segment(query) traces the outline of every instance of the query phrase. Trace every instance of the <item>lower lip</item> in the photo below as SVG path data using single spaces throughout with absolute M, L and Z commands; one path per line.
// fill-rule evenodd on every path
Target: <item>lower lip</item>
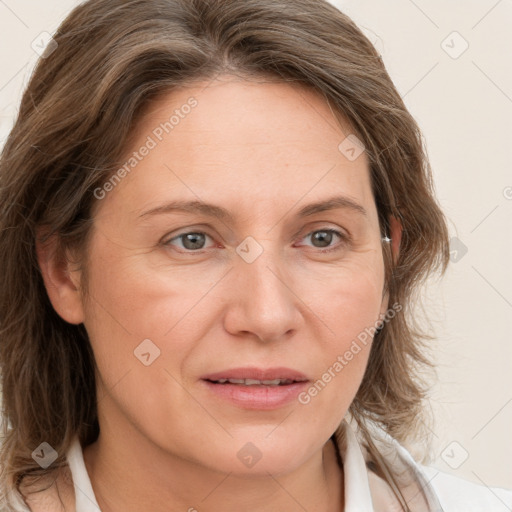
M 203 380 L 208 389 L 217 396 L 229 401 L 239 407 L 248 409 L 267 410 L 275 409 L 286 405 L 296 400 L 299 393 L 305 389 L 308 385 L 308 381 L 295 383 L 287 385 L 271 386 L 258 385 L 256 386 L 250 386 L 226 383 L 222 384 L 217 384 L 207 380 Z

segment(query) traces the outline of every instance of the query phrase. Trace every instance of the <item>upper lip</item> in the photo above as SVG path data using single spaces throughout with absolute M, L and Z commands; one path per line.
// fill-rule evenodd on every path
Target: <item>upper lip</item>
M 305 381 L 310 380 L 302 373 L 292 369 L 283 367 L 267 368 L 245 367 L 236 368 L 228 369 L 202 376 L 202 380 L 207 380 L 214 381 L 222 379 L 250 379 L 263 381 L 264 380 L 274 380 L 278 379 L 282 380 Z

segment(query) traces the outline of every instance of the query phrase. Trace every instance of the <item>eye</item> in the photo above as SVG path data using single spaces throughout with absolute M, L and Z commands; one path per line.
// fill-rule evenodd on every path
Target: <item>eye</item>
M 320 230 L 316 230 L 308 234 L 304 239 L 311 237 L 312 247 L 321 249 L 324 248 L 324 250 L 318 252 L 324 253 L 339 250 L 345 245 L 344 243 L 348 241 L 348 237 L 341 232 L 333 229 L 324 229 Z M 338 244 L 333 246 L 332 243 L 336 241 L 336 237 L 342 242 Z
M 197 251 L 205 248 L 206 239 L 211 237 L 203 232 L 187 232 L 174 237 L 165 242 L 164 245 L 176 245 L 172 242 L 181 242 L 180 249 L 184 249 L 186 252 L 191 251 Z
M 317 249 L 323 249 L 318 252 L 325 253 L 342 249 L 347 241 L 349 241 L 349 237 L 340 231 L 333 229 L 322 229 L 313 231 L 306 235 L 303 239 L 311 238 L 311 246 Z M 163 245 L 168 246 L 176 246 L 184 252 L 198 252 L 206 248 L 206 239 L 214 240 L 207 234 L 200 231 L 193 231 L 180 234 L 164 242 Z M 333 245 L 337 238 L 340 242 L 337 244 Z

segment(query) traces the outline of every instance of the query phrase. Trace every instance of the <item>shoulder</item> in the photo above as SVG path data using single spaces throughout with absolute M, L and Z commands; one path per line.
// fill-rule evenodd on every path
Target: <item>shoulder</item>
M 431 466 L 424 465 L 416 461 L 408 450 L 393 438 L 381 431 L 380 431 L 372 438 L 392 470 L 393 476 L 400 476 L 401 483 L 400 490 L 405 491 L 404 495 L 406 499 L 423 494 L 428 503 L 427 509 L 433 512 L 504 512 L 512 512 L 512 489 L 504 489 L 483 484 L 481 485 L 445 472 Z
M 417 466 L 425 476 L 434 490 L 445 512 L 510 512 L 512 509 L 512 490 L 505 489 L 477 484 L 467 480 L 444 472 L 432 467 L 418 464 Z

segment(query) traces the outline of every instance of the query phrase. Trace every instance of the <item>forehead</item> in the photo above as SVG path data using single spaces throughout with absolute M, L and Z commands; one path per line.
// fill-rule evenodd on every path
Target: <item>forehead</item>
M 134 136 L 140 138 L 153 131 L 173 117 L 171 129 L 162 135 L 170 144 L 174 138 L 199 148 L 206 144 L 219 146 L 219 149 L 235 146 L 255 147 L 261 145 L 276 147 L 299 142 L 304 145 L 301 152 L 337 153 L 339 143 L 354 131 L 344 117 L 332 109 L 327 100 L 317 91 L 295 82 L 255 81 L 227 75 L 210 81 L 198 82 L 178 88 L 160 96 L 150 106 L 134 131 Z M 188 107 L 192 100 L 197 104 L 192 108 Z M 174 147 L 174 152 L 180 148 Z
M 349 123 L 339 115 L 335 115 L 327 101 L 317 92 L 298 84 L 269 81 L 250 81 L 235 77 L 225 76 L 215 80 L 199 82 L 173 90 L 153 101 L 133 132 L 124 160 L 147 145 L 151 147 L 110 195 L 109 201 L 128 199 L 137 210 L 175 196 L 218 203 L 228 202 L 235 197 L 239 201 L 257 201 L 275 207 L 276 198 L 288 206 L 303 197 L 314 201 L 339 192 L 367 205 L 373 202 L 366 153 L 357 151 L 355 159 L 344 151 L 354 135 Z

